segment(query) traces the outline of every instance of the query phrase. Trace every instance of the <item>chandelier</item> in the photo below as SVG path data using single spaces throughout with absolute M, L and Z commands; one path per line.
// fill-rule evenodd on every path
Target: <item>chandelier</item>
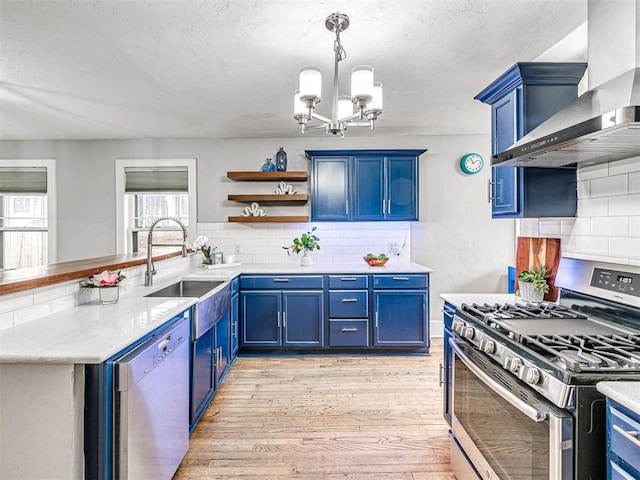
M 309 125 L 308 128 L 320 128 L 325 127 L 327 134 L 344 137 L 344 133 L 347 127 L 368 127 L 373 130 L 375 121 L 382 112 L 382 82 L 374 82 L 374 71 L 372 67 L 364 65 L 353 67 L 351 74 L 351 96 L 339 96 L 339 62 L 346 58 L 346 53 L 340 41 L 340 34 L 348 28 L 350 22 L 347 15 L 339 13 L 333 13 L 326 18 L 325 25 L 328 30 L 335 33 L 334 48 L 334 68 L 332 114 L 330 119 L 315 113 L 315 108 L 321 100 L 321 94 L 322 74 L 318 68 L 310 66 L 303 67 L 300 71 L 299 78 L 299 89 L 295 91 L 294 106 L 294 117 L 298 122 L 304 134 L 306 125 L 314 120 L 320 121 Z

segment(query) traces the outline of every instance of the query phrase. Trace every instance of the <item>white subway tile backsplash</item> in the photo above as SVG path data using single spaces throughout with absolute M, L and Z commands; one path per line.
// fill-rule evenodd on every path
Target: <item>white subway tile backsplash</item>
M 628 193 L 628 175 L 617 175 L 594 179 L 590 181 L 590 198 L 609 197 L 619 195 L 624 195 Z
M 630 173 L 629 176 L 629 193 L 633 194 L 634 193 L 640 193 L 640 172 L 635 172 L 637 173 Z
M 608 165 L 609 169 L 609 175 L 617 175 L 627 173 L 636 172 L 640 172 L 640 157 L 633 157 L 609 163 Z
M 8 312 L 0 314 L 0 330 L 12 327 L 14 324 L 14 313 L 12 312 Z
M 640 259 L 640 238 L 635 238 L 609 237 L 609 255 L 615 257 Z
M 4 313 L 24 308 L 28 308 L 34 304 L 33 300 L 34 296 L 31 291 L 27 291 L 14 294 L 11 294 L 2 296 L 2 302 L 0 302 L 0 313 Z
M 628 195 L 609 197 L 609 215 L 614 216 L 620 215 L 631 216 L 636 216 L 640 215 L 640 194 L 632 194 Z
M 577 213 L 579 217 L 607 216 L 609 211 L 608 205 L 609 205 L 609 197 L 604 197 L 602 198 L 586 199 L 578 200 L 577 205 L 578 209 Z
M 577 173 L 577 177 L 578 181 L 589 180 L 597 178 L 606 177 L 609 175 L 608 164 L 599 164 L 591 166 L 579 168 Z
M 561 234 L 561 219 L 541 219 L 539 222 L 539 232 L 541 236 L 549 237 L 550 236 L 557 236 Z
M 579 253 L 595 255 L 608 255 L 608 250 L 609 244 L 608 242 L 609 238 L 604 236 L 602 237 L 591 236 L 585 237 L 576 237 L 575 239 L 576 247 L 575 251 Z
M 590 196 L 590 182 L 588 181 L 581 181 L 577 183 L 577 198 L 580 199 L 589 198 Z
M 640 237 L 640 216 L 630 216 L 629 219 L 629 236 L 632 237 Z
M 591 217 L 591 234 L 598 236 L 628 236 L 629 226 L 628 217 L 621 216 L 619 217 Z
M 540 236 L 539 231 L 539 223 L 538 219 L 521 219 L 519 222 L 519 231 L 518 235 L 525 237 L 536 237 Z
M 50 303 L 45 303 L 18 310 L 15 311 L 14 325 L 27 322 L 51 313 Z

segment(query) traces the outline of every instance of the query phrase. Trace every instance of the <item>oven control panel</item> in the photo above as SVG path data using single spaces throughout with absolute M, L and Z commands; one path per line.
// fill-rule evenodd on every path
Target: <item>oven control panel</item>
M 633 273 L 599 268 L 594 268 L 591 279 L 590 286 L 638 297 L 640 297 L 640 274 Z

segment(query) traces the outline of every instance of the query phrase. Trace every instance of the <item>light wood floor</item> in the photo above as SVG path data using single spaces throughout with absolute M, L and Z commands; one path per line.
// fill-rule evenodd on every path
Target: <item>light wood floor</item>
M 335 356 L 239 357 L 190 439 L 190 449 L 175 477 L 176 480 L 194 479 L 247 480 L 290 479 L 313 480 L 454 480 L 449 467 L 448 431 L 442 416 L 442 390 L 438 384 L 438 367 L 442 357 L 442 339 L 434 339 L 430 356 Z

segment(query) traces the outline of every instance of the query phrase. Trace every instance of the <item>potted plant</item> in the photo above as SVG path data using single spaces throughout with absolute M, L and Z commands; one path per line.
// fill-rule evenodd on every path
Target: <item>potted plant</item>
M 218 247 L 212 247 L 207 245 L 208 237 L 204 236 L 198 236 L 195 241 L 192 248 L 195 252 L 199 250 L 202 251 L 204 258 L 202 264 L 208 265 L 213 263 L 212 255 Z
M 303 252 L 303 256 L 301 260 L 301 266 L 309 266 L 312 264 L 312 260 L 308 253 L 314 250 L 320 250 L 319 239 L 314 233 L 318 228 L 314 226 L 311 230 L 304 233 L 298 238 L 294 238 L 291 245 L 282 247 L 287 251 L 288 255 L 292 253 L 297 253 Z
M 102 304 L 117 303 L 119 299 L 119 288 L 122 281 L 126 278 L 120 271 L 116 272 L 105 270 L 99 274 L 90 276 L 87 281 L 81 286 L 85 288 L 99 288 L 100 303 Z
M 549 287 L 547 280 L 549 273 L 545 264 L 539 267 L 531 266 L 529 270 L 522 271 L 518 276 L 520 295 L 523 301 L 538 303 L 542 301 L 545 293 L 548 293 Z

